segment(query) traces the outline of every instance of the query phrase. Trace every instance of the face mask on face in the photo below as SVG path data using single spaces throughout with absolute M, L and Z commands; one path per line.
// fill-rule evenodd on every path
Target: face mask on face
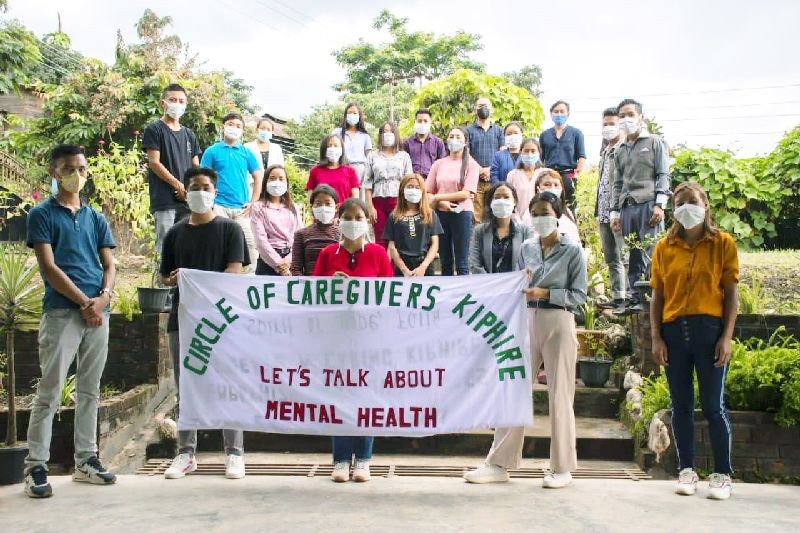
M 605 141 L 610 141 L 616 138 L 619 134 L 619 126 L 615 125 L 606 125 L 608 126 L 603 126 L 602 131 L 602 136 Z
M 180 118 L 184 114 L 186 109 L 186 105 L 181 103 L 173 102 L 166 102 L 166 114 L 172 118 L 176 120 Z
M 527 167 L 533 167 L 539 162 L 539 158 L 538 154 L 532 153 L 530 154 L 521 154 L 520 157 L 523 164 Z
M 358 113 L 348 113 L 346 116 L 346 123 L 350 126 L 354 126 L 358 124 L 359 120 L 360 117 Z
M 411 188 L 405 188 L 403 192 L 405 200 L 409 202 L 416 204 L 420 202 L 423 194 L 421 189 Z
M 448 139 L 447 144 L 448 149 L 450 153 L 458 152 L 464 148 L 465 144 L 459 140 L 455 139 Z
M 514 149 L 519 148 L 522 142 L 522 135 L 520 134 L 505 135 L 505 143 L 508 148 Z
M 498 218 L 508 218 L 513 214 L 514 204 L 513 200 L 507 199 L 493 199 L 490 205 L 491 210 L 494 216 Z
M 51 178 L 51 195 L 56 196 L 58 192 L 58 182 L 55 178 Z
M 557 220 L 555 216 L 533 216 L 531 219 L 531 226 L 534 231 L 542 237 L 547 237 L 557 230 L 558 224 Z
M 287 181 L 271 180 L 273 181 L 268 181 L 266 185 L 267 191 L 271 196 L 279 197 L 284 195 L 288 189 Z
M 236 127 L 232 126 L 225 126 L 223 129 L 223 134 L 225 138 L 233 141 L 237 141 L 241 138 L 242 134 L 242 130 Z
M 209 212 L 213 208 L 215 196 L 213 193 L 206 191 L 188 191 L 186 197 L 188 206 L 192 212 L 199 214 L 204 214 Z
M 61 186 L 67 191 L 71 193 L 76 194 L 80 192 L 84 186 L 86 182 L 86 176 L 81 175 L 78 171 L 74 171 L 76 172 L 61 177 Z
M 565 115 L 557 115 L 553 114 L 555 115 L 551 115 L 552 120 L 556 125 L 560 126 L 566 123 L 569 116 Z
M 271 140 L 272 136 L 273 136 L 273 132 L 264 130 L 258 130 L 257 135 L 259 140 L 266 142 Z
M 416 134 L 421 135 L 427 135 L 430 131 L 431 127 L 432 126 L 428 123 L 415 122 L 414 126 L 414 130 Z
M 331 146 L 326 149 L 326 159 L 331 163 L 338 163 L 342 155 L 342 148 L 335 146 Z
M 483 106 L 478 108 L 477 112 L 477 116 L 481 119 L 488 119 L 491 113 L 488 107 Z
M 706 209 L 702 206 L 694 204 L 684 204 L 675 209 L 673 216 L 685 229 L 691 229 L 704 222 L 705 219 Z
M 340 222 L 339 226 L 342 233 L 345 237 L 351 240 L 355 240 L 367 234 L 368 230 L 368 225 L 367 221 L 346 220 Z
M 623 117 L 620 121 L 620 126 L 627 134 L 631 134 L 635 133 L 639 131 L 640 127 L 639 121 L 634 117 Z
M 387 132 L 383 134 L 383 145 L 386 147 L 390 147 L 394 146 L 395 142 L 395 134 L 390 132 Z
M 546 188 L 540 189 L 540 192 L 549 192 L 555 195 L 556 197 L 560 199 L 562 193 L 562 189 L 557 187 L 552 187 L 550 188 Z
M 323 224 L 330 224 L 333 220 L 335 216 L 336 209 L 332 206 L 321 206 L 317 207 L 313 207 L 312 212 L 316 220 Z

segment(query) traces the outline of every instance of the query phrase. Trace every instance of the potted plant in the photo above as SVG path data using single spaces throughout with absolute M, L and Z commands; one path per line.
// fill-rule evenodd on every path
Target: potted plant
M 579 358 L 578 363 L 579 376 L 585 386 L 597 388 L 604 387 L 610 377 L 610 373 L 612 361 L 609 357 L 605 344 L 605 338 L 592 336 L 586 339 L 588 356 Z
M 42 287 L 34 279 L 38 271 L 38 267 L 29 254 L 10 245 L 3 245 L 0 254 L 0 329 L 5 335 L 7 359 L 7 409 L 5 446 L 0 446 L 0 485 L 18 483 L 23 481 L 24 460 L 28 450 L 26 446 L 17 443 L 17 434 L 15 393 L 15 332 L 20 331 L 30 331 L 38 328 L 41 311 Z
M 137 296 L 140 310 L 144 313 L 160 313 L 168 310 L 168 300 L 171 293 L 171 288 L 158 286 L 159 266 L 159 257 L 153 246 L 148 254 L 150 264 L 152 268 L 151 282 L 149 287 L 137 287 Z
M 666 233 L 662 231 L 654 236 L 647 236 L 641 240 L 633 233 L 625 237 L 624 241 L 628 249 L 636 249 L 640 250 L 647 260 L 648 265 L 652 260 L 651 254 L 654 246 Z M 634 289 L 637 291 L 641 309 L 632 309 L 637 312 L 649 312 L 649 304 L 652 292 L 649 283 L 649 278 L 643 273 L 641 278 L 634 283 Z
M 582 307 L 582 311 L 584 320 L 584 327 L 577 327 L 576 329 L 578 344 L 578 356 L 588 356 L 590 352 L 589 347 L 591 339 L 603 339 L 605 334 L 603 330 L 596 329 L 597 310 L 593 299 L 589 298 Z

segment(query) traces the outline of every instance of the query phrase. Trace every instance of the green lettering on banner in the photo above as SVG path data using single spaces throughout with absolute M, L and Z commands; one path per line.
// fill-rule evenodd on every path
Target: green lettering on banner
M 311 284 L 307 279 L 304 283 L 304 287 L 303 294 L 301 302 L 304 305 L 312 305 L 312 295 Z
M 441 286 L 433 285 L 428 288 L 428 290 L 426 294 L 429 301 L 427 305 L 420 308 L 425 311 L 431 311 L 435 307 L 436 301 L 434 294 L 436 292 L 441 291 Z
M 346 298 L 346 302 L 351 305 L 355 305 L 358 301 L 358 291 L 354 292 L 353 288 L 357 289 L 361 286 L 359 280 L 353 279 L 349 280 L 347 289 Z
M 274 289 L 275 285 L 274 283 L 263 283 L 263 294 L 264 308 L 269 310 L 269 301 L 277 295 L 270 289 Z
M 507 374 L 510 378 L 512 380 L 516 378 L 515 373 L 519 373 L 521 375 L 519 377 L 523 379 L 525 378 L 525 371 L 524 366 L 516 366 L 512 367 L 500 368 L 498 371 L 498 375 L 499 381 L 504 381 Z
M 327 304 L 326 295 L 328 283 L 327 279 L 318 279 L 316 282 L 316 305 Z
M 407 300 L 406 307 L 412 308 L 416 309 L 418 305 L 417 302 L 418 297 L 421 295 L 423 288 L 421 284 L 417 283 L 411 283 Z
M 341 297 L 343 293 L 342 285 L 345 278 L 337 277 L 331 281 L 331 305 L 342 305 Z
M 400 303 L 399 299 L 401 295 L 399 288 L 403 283 L 399 281 L 392 281 L 390 284 L 390 291 L 389 306 L 394 307 L 399 307 Z
M 375 293 L 375 305 L 381 305 L 386 287 L 386 282 L 382 281 L 374 281 Z
M 292 280 L 287 283 L 287 300 L 289 304 L 296 305 L 300 303 L 299 301 L 294 298 L 293 293 L 293 287 L 301 282 L 298 280 Z
M 229 311 L 232 311 L 232 307 L 230 306 L 223 308 L 223 304 L 225 303 L 225 298 L 221 298 L 218 302 L 216 302 L 215 306 L 226 320 L 228 324 L 231 324 L 239 318 L 239 315 L 235 315 L 231 316 Z
M 255 310 L 259 309 L 261 304 L 258 290 L 255 286 L 251 286 L 247 288 L 247 292 L 248 302 L 251 308 Z

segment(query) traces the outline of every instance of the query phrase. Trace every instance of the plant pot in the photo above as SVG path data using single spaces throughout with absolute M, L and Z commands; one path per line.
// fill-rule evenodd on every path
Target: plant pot
M 612 361 L 588 358 L 586 359 L 579 359 L 579 376 L 586 387 L 600 388 L 604 387 L 610 376 L 610 372 Z
M 578 343 L 578 357 L 589 357 L 589 348 L 586 341 L 587 337 L 592 337 L 598 340 L 604 339 L 605 331 L 601 330 L 589 330 L 578 327 L 576 331 Z
M 21 483 L 24 479 L 24 460 L 28 453 L 28 446 L 20 445 L 13 447 L 0 447 L 0 485 L 7 485 Z
M 652 290 L 649 284 L 649 280 L 642 280 L 634 282 L 634 287 L 638 294 L 638 300 L 644 308 L 644 312 L 649 312 L 649 303 L 651 299 Z
M 170 293 L 171 289 L 167 288 L 152 288 L 138 287 L 137 290 L 138 301 L 141 312 L 146 313 L 158 313 L 166 311 L 167 300 Z

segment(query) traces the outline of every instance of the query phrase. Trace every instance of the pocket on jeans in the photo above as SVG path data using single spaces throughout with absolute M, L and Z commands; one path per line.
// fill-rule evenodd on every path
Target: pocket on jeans
M 49 318 L 55 318 L 60 319 L 67 318 L 72 312 L 78 310 L 73 308 L 57 308 L 55 309 L 51 309 L 45 312 L 45 315 Z

